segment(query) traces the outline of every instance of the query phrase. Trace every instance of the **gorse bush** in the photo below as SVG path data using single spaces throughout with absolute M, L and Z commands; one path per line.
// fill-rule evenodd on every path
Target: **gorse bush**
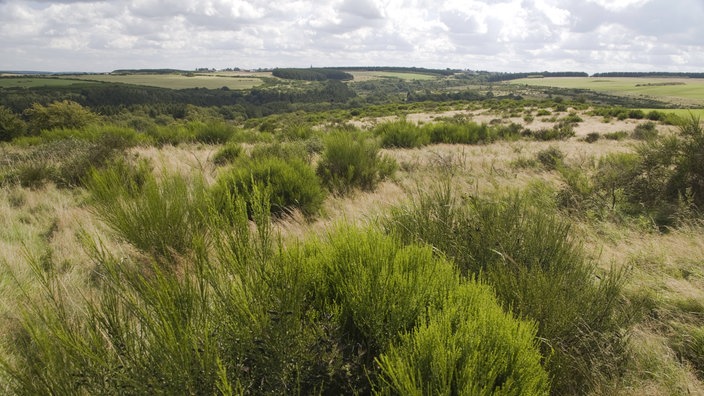
M 236 132 L 235 127 L 224 122 L 214 122 L 216 121 L 204 122 L 194 121 L 187 123 L 186 127 L 192 132 L 194 141 L 211 144 L 222 144 L 230 140 Z
M 221 175 L 212 189 L 213 199 L 220 203 L 222 208 L 228 207 L 223 204 L 241 195 L 250 205 L 255 186 L 265 187 L 270 190 L 270 197 L 271 214 L 278 216 L 286 214 L 293 210 L 298 209 L 307 217 L 316 215 L 320 209 L 326 195 L 320 180 L 310 166 L 301 159 L 293 158 L 285 159 L 273 157 L 259 157 L 249 160 L 239 161 L 233 165 L 231 169 Z
M 658 136 L 658 131 L 654 122 L 650 121 L 642 124 L 638 124 L 634 129 L 632 136 L 634 139 L 643 140 L 649 140 L 653 139 Z
M 325 148 L 317 165 L 316 172 L 326 186 L 335 193 L 344 194 L 358 188 L 364 190 L 373 190 L 379 182 L 393 175 L 397 168 L 396 162 L 392 159 L 379 153 L 377 144 L 362 137 L 354 137 L 346 133 L 338 132 L 329 134 L 325 142 Z
M 620 276 L 615 273 L 602 274 L 597 282 L 595 265 L 587 259 L 581 247 L 572 237 L 569 225 L 543 207 L 534 207 L 526 199 L 516 195 L 494 201 L 474 198 L 466 202 L 458 201 L 447 181 L 442 188 L 436 188 L 434 193 L 420 194 L 409 206 L 395 209 L 386 223 L 387 230 L 407 241 L 428 243 L 452 259 L 463 273 L 469 276 L 479 275 L 493 287 L 501 303 L 511 308 L 518 316 L 535 320 L 538 325 L 538 337 L 545 340 L 542 349 L 555 394 L 571 394 L 582 393 L 600 379 L 616 374 L 625 355 L 625 341 L 620 331 L 628 326 L 622 311 L 620 296 L 621 285 Z
M 99 116 L 88 109 L 73 101 L 66 100 L 59 102 L 54 102 L 46 106 L 36 103 L 26 110 L 24 113 L 28 120 L 28 133 L 32 135 L 38 135 L 41 131 L 46 130 L 65 128 L 81 128 L 99 120 Z
M 20 117 L 4 106 L 0 106 L 0 142 L 5 141 L 10 141 L 25 134 L 27 127 L 25 122 Z
M 517 320 L 502 312 L 487 286 L 461 281 L 451 263 L 435 256 L 429 247 L 407 246 L 380 231 L 339 228 L 325 238 L 285 247 L 275 244 L 268 221 L 266 192 L 254 190 L 251 215 L 241 197 L 230 205 L 230 219 L 215 215 L 207 217 L 208 231 L 195 246 L 191 260 L 183 260 L 180 272 L 157 264 L 145 272 L 128 258 L 117 258 L 96 244 L 88 245 L 101 279 L 92 298 L 76 299 L 63 287 L 53 271 L 44 271 L 39 262 L 32 262 L 45 300 L 28 305 L 9 347 L 12 358 L 3 360 L 0 367 L 7 382 L 5 390 L 17 394 L 297 394 L 406 393 L 411 364 L 419 367 L 410 383 L 426 389 L 511 394 L 545 394 L 548 385 L 534 341 L 535 325 Z M 437 346 L 455 347 L 435 354 L 427 353 Z

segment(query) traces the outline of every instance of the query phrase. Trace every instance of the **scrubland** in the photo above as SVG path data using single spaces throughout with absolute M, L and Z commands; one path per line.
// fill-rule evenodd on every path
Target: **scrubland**
M 667 395 L 704 393 L 704 231 L 700 214 L 704 185 L 701 156 L 704 140 L 700 119 L 552 102 L 499 109 L 474 104 L 430 112 L 378 116 L 367 114 L 300 124 L 274 117 L 252 126 L 204 120 L 140 130 L 90 121 L 88 126 L 48 129 L 32 137 L 18 137 L 2 146 L 0 205 L 0 334 L 2 338 L 0 388 L 6 394 L 504 394 Z

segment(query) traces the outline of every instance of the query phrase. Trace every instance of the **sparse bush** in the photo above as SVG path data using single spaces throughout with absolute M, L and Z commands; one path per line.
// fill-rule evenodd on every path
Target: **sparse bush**
M 590 132 L 585 138 L 585 142 L 589 143 L 593 143 L 599 140 L 601 136 L 598 132 Z
M 318 163 L 316 172 L 321 178 L 324 184 L 332 191 L 339 194 L 345 194 L 356 188 L 364 190 L 373 190 L 379 182 L 393 175 L 397 167 L 396 161 L 380 154 L 378 146 L 373 142 L 360 137 L 356 138 L 344 133 L 332 133 L 325 142 L 325 149 Z
M 535 131 L 529 129 L 525 129 L 521 134 L 526 137 L 532 138 L 539 141 L 562 140 L 575 136 L 574 129 L 570 123 L 559 122 L 551 128 L 543 128 L 539 130 Z
M 539 151 L 536 156 L 537 161 L 547 170 L 554 170 L 563 164 L 564 157 L 564 153 L 556 147 L 552 146 L 548 148 L 540 151 Z
M 270 157 L 262 157 L 247 161 L 245 160 L 237 162 L 230 170 L 220 176 L 212 191 L 214 198 L 222 210 L 227 207 L 226 202 L 241 196 L 250 206 L 250 214 L 253 195 L 255 187 L 263 187 L 269 190 L 271 213 L 276 216 L 280 216 L 298 208 L 304 215 L 310 217 L 317 214 L 325 197 L 325 192 L 319 179 L 312 168 L 302 160 L 293 158 L 285 159 Z
M 648 122 L 637 125 L 634 129 L 632 136 L 634 139 L 641 140 L 649 140 L 653 139 L 658 136 L 658 131 L 654 122 L 648 120 Z
M 603 136 L 606 139 L 619 141 L 624 139 L 629 136 L 628 132 L 624 131 L 618 131 L 614 132 L 604 133 Z

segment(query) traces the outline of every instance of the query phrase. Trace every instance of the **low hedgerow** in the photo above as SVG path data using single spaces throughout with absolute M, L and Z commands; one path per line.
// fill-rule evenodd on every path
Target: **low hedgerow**
M 317 165 L 316 172 L 326 186 L 333 192 L 339 194 L 344 194 L 358 188 L 364 190 L 373 190 L 379 182 L 393 175 L 398 167 L 396 163 L 392 158 L 379 154 L 379 148 L 376 143 L 363 137 L 356 137 L 343 132 L 332 132 L 325 141 L 325 148 Z
M 453 260 L 466 276 L 479 276 L 493 287 L 501 304 L 512 309 L 519 317 L 536 321 L 546 368 L 550 374 L 554 394 L 582 394 L 605 378 L 618 375 L 626 355 L 622 331 L 629 326 L 621 299 L 621 275 L 615 272 L 599 274 L 595 264 L 588 259 L 579 242 L 575 240 L 568 223 L 542 205 L 534 206 L 525 198 L 517 194 L 495 200 L 472 198 L 465 202 L 458 201 L 447 181 L 444 186 L 431 193 L 420 194 L 408 206 L 395 209 L 385 223 L 388 230 L 406 241 L 428 243 Z
M 250 204 L 255 186 L 264 186 L 270 190 L 270 198 L 271 214 L 278 216 L 286 214 L 293 210 L 300 210 L 305 216 L 310 217 L 318 214 L 326 195 L 319 179 L 312 168 L 301 159 L 295 158 L 285 159 L 267 156 L 236 162 L 231 169 L 221 175 L 212 189 L 213 198 L 224 208 L 223 202 L 241 196 Z

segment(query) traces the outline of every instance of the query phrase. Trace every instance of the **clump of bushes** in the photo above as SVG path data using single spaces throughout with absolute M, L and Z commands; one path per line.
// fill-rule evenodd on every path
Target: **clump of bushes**
M 565 122 L 559 122 L 551 128 L 542 128 L 536 131 L 530 129 L 526 129 L 521 132 L 522 136 L 534 139 L 539 141 L 562 140 L 575 136 L 574 128 L 571 123 Z
M 658 136 L 658 131 L 654 122 L 648 120 L 648 122 L 637 125 L 634 129 L 632 133 L 632 138 L 639 140 L 649 140 L 653 139 Z
M 240 196 L 250 205 L 250 212 L 255 188 L 265 188 L 269 190 L 271 213 L 276 216 L 282 216 L 298 208 L 305 216 L 310 217 L 317 214 L 325 198 L 325 191 L 311 166 L 300 159 L 294 158 L 285 159 L 268 156 L 239 161 L 230 169 L 220 176 L 212 189 L 212 195 L 223 211 L 230 206 L 226 203 Z
M 417 148 L 429 144 L 430 140 L 428 132 L 414 123 L 401 119 L 402 120 L 384 122 L 376 126 L 373 130 L 374 135 L 380 137 L 382 147 L 389 148 Z
M 236 143 L 228 143 L 219 149 L 214 155 L 212 159 L 216 165 L 224 165 L 232 163 L 239 158 L 243 156 L 243 149 L 241 145 Z
M 364 190 L 373 190 L 379 182 L 393 175 L 397 168 L 396 162 L 392 159 L 381 154 L 376 143 L 362 137 L 354 137 L 350 134 L 332 132 L 325 141 L 325 148 L 317 165 L 316 172 L 324 184 L 333 192 L 339 194 L 345 194 L 357 188 Z
M 45 296 L 41 303 L 28 304 L 8 351 L 13 356 L 0 364 L 7 391 L 19 394 L 191 394 L 345 394 L 360 393 L 455 392 L 546 395 L 550 384 L 535 343 L 535 324 L 514 318 L 501 310 L 489 287 L 472 280 L 460 280 L 456 269 L 426 246 L 404 244 L 393 237 L 371 229 L 340 228 L 319 239 L 286 247 L 275 244 L 266 212 L 269 198 L 255 191 L 251 217 L 241 196 L 231 207 L 231 217 L 207 216 L 207 229 L 190 260 L 181 260 L 179 271 L 153 264 L 148 272 L 128 257 L 116 257 L 96 244 L 90 247 L 100 279 L 93 298 L 76 299 L 62 287 L 54 272 L 41 270 L 39 262 L 32 262 Z
M 533 206 L 528 199 L 519 195 L 493 200 L 471 198 L 466 202 L 458 201 L 447 181 L 442 188 L 436 188 L 434 192 L 420 194 L 408 206 L 397 208 L 385 223 L 387 230 L 410 243 L 422 242 L 429 244 L 453 260 L 464 275 L 471 277 L 478 276 L 492 286 L 501 304 L 511 308 L 519 317 L 535 320 L 538 325 L 538 337 L 543 340 L 542 349 L 546 368 L 551 376 L 554 394 L 579 394 L 587 392 L 592 385 L 619 373 L 626 356 L 625 341 L 622 331 L 629 326 L 621 299 L 621 276 L 616 272 L 599 274 L 595 264 L 588 259 L 579 242 L 575 240 L 568 223 L 543 206 Z

